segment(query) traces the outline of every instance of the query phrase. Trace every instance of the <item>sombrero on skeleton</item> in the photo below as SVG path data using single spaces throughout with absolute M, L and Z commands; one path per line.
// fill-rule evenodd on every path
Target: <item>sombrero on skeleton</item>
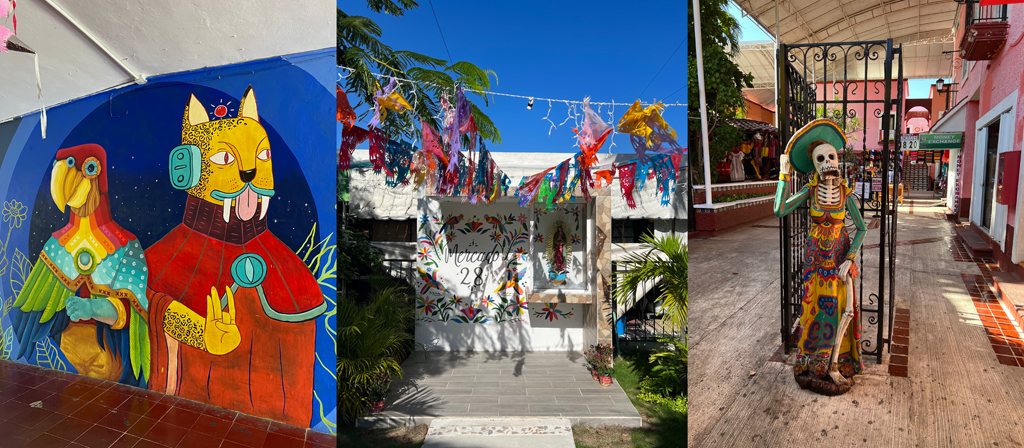
M 826 142 L 838 150 L 846 146 L 846 137 L 842 130 L 831 119 L 823 118 L 812 121 L 796 132 L 787 145 L 785 153 L 789 156 L 791 166 L 800 173 L 806 174 L 815 171 L 813 162 L 808 153 L 808 146 L 815 141 L 821 140 Z

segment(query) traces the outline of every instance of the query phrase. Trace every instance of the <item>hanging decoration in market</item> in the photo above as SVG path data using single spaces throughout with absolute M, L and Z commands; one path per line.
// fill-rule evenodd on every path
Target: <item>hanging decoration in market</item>
M 340 169 L 350 168 L 353 148 L 369 137 L 370 164 L 376 174 L 385 173 L 389 187 L 412 183 L 418 188 L 423 187 L 430 196 L 461 197 L 464 203 L 492 203 L 510 191 L 511 180 L 495 163 L 479 134 L 464 87 L 457 85 L 453 92 L 440 95 L 440 136 L 428 122 L 422 120 L 418 135 L 422 148 L 390 139 L 380 127 L 388 111 L 399 113 L 413 109 L 400 93 L 396 78 L 391 78 L 389 84 L 375 93 L 372 108 L 374 115 L 366 131 L 354 125 L 354 113 L 347 100 L 338 99 L 338 120 L 343 123 Z M 585 98 L 581 103 L 583 124 L 573 128 L 579 149 L 576 154 L 541 172 L 523 177 L 513 194 L 524 208 L 538 201 L 550 210 L 563 201 L 574 201 L 576 190 L 589 202 L 592 190 L 610 185 L 618 172 L 623 196 L 631 209 L 637 207 L 631 191 L 641 190 L 648 178 L 655 178 L 663 206 L 669 204 L 684 148 L 676 142 L 677 134 L 660 115 L 665 105 L 658 103 L 644 107 L 638 99 L 619 123 L 618 132 L 630 134 L 638 159 L 622 164 L 611 163 L 599 167 L 597 154 L 616 128 L 608 124 L 591 108 L 589 98 Z M 578 116 L 574 107 L 567 121 Z
M 37 95 L 40 105 L 40 126 L 42 139 L 46 139 L 47 119 L 45 104 L 42 97 L 42 90 L 38 54 L 17 36 L 17 20 L 15 12 L 17 6 L 17 2 L 12 0 L 0 0 L 0 18 L 11 17 L 12 26 L 13 30 L 0 24 L 0 52 L 6 53 L 10 51 L 21 52 L 33 55 L 37 91 Z

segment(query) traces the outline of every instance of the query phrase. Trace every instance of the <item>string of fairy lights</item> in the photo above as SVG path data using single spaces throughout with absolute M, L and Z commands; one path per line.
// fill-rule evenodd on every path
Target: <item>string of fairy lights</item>
M 532 110 L 535 102 L 548 102 L 548 112 L 542 119 L 550 124 L 548 131 L 549 138 L 552 132 L 573 119 L 578 127 L 579 113 L 576 108 L 583 105 L 585 101 L 558 99 L 507 93 L 484 90 L 470 89 L 462 86 L 463 91 L 484 95 L 497 96 L 527 100 L 527 110 Z M 389 80 L 393 79 L 400 84 L 405 83 L 413 85 L 428 86 L 452 92 L 459 86 L 458 82 L 450 86 L 424 81 L 414 80 L 370 72 L 373 76 L 382 80 Z M 610 121 L 614 121 L 614 106 L 630 106 L 634 104 L 613 101 L 607 102 L 587 101 L 591 105 L 598 107 L 597 114 L 602 114 L 602 107 L 608 107 L 607 114 Z M 567 111 L 567 118 L 557 125 L 550 117 L 554 104 L 565 104 Z M 341 70 L 346 70 L 346 74 L 338 73 L 338 86 L 343 87 L 341 83 L 355 72 L 354 68 L 343 66 L 336 66 Z M 613 125 L 613 132 L 607 148 L 610 154 L 616 145 L 614 137 L 618 133 Z M 667 104 L 661 103 L 663 107 L 675 107 L 679 106 L 686 107 L 686 103 L 677 102 Z M 641 106 L 646 107 L 656 103 L 641 102 Z M 415 88 L 412 95 L 419 96 Z M 574 147 L 579 145 L 574 143 Z

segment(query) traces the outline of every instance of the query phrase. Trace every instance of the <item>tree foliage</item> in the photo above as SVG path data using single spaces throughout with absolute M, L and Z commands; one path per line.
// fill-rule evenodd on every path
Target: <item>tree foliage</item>
M 728 13 L 728 0 L 700 0 L 700 10 L 705 96 L 712 163 L 720 161 L 733 146 L 737 129 L 724 123 L 726 119 L 735 118 L 745 111 L 745 101 L 742 89 L 753 87 L 753 75 L 742 71 L 734 59 L 739 50 L 739 23 Z M 696 39 L 689 39 L 689 47 L 688 90 L 690 107 L 688 111 L 691 141 L 690 147 L 698 149 L 689 153 L 697 160 L 691 160 L 691 166 L 702 167 L 701 116 L 696 54 Z M 695 35 L 694 15 L 691 2 L 687 2 L 689 6 L 689 32 L 691 36 Z M 702 169 L 694 169 L 694 183 L 703 183 Z M 715 137 L 720 128 L 729 136 Z
M 445 95 L 454 104 L 454 86 L 459 83 L 466 89 L 490 91 L 492 75 L 496 86 L 498 77 L 494 71 L 481 69 L 472 63 L 464 61 L 449 63 L 445 60 L 410 51 L 394 49 L 381 41 L 382 30 L 371 18 L 351 15 L 337 8 L 337 65 L 354 69 L 343 81 L 345 91 L 358 101 L 353 106 L 372 104 L 374 93 L 388 80 L 377 78 L 374 73 L 427 83 L 435 85 L 419 85 L 406 82 L 401 83 L 399 89 L 414 108 L 414 113 L 387 114 L 381 126 L 389 135 L 403 135 L 410 138 L 420 129 L 420 119 L 424 120 L 438 132 L 442 127 L 439 120 L 441 95 Z M 405 11 L 419 7 L 413 0 L 382 1 L 368 0 L 368 7 L 373 11 L 401 17 Z M 484 140 L 501 143 L 500 133 L 492 120 L 471 100 L 474 120 Z M 473 92 L 486 106 L 489 102 L 486 94 Z M 359 118 L 364 119 L 373 111 L 367 110 Z
M 641 251 L 628 254 L 624 259 L 618 262 L 621 271 L 618 275 L 616 287 L 613 293 L 616 300 L 627 309 L 634 306 L 638 296 L 637 292 L 644 284 L 652 279 L 657 279 L 658 299 L 663 309 L 665 326 L 685 333 L 687 326 L 688 275 L 688 252 L 682 236 L 674 234 L 665 235 L 655 238 L 650 233 L 641 237 Z
M 382 387 L 386 389 L 388 381 L 402 377 L 401 363 L 411 352 L 414 347 L 412 328 L 415 324 L 414 310 L 407 300 L 412 291 L 392 285 L 383 285 L 375 289 L 370 301 L 364 305 L 345 298 L 338 301 L 337 313 L 339 338 L 337 351 L 338 395 L 340 419 L 351 424 L 365 413 L 371 399 L 375 399 Z

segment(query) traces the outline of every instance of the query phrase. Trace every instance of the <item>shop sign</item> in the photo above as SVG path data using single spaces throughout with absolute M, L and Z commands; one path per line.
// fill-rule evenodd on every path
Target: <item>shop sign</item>
M 919 148 L 923 150 L 937 150 L 958 149 L 962 147 L 962 133 L 938 133 L 934 134 L 920 134 L 920 144 Z

